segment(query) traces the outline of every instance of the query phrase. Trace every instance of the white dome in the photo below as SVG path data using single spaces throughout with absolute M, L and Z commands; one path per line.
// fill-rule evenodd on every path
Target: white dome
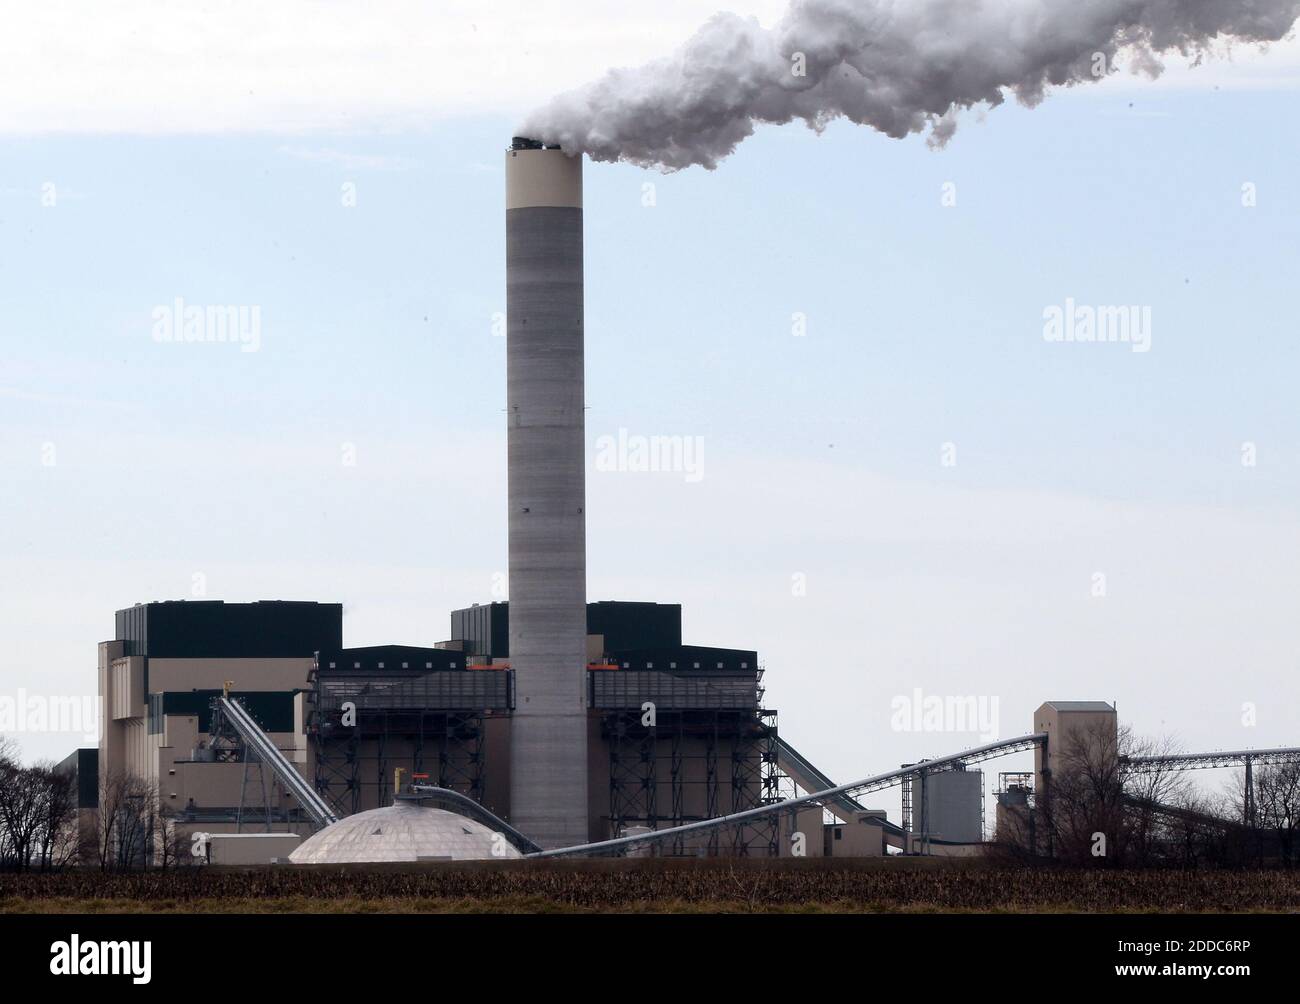
M 520 852 L 502 836 L 478 822 L 448 811 L 400 800 L 394 805 L 362 812 L 346 817 L 311 836 L 290 853 L 290 861 L 296 864 L 324 864 L 378 862 L 414 862 L 424 860 L 463 860 L 520 858 Z

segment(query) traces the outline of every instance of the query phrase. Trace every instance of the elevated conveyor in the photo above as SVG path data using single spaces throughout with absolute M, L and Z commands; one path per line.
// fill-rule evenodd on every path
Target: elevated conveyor
M 777 738 L 777 766 L 805 792 L 817 792 L 836 788 L 834 782 L 797 751 L 785 739 Z M 857 800 L 846 794 L 830 798 L 824 807 L 843 822 L 852 823 L 866 810 Z
M 223 695 L 213 700 L 214 713 L 222 715 L 249 751 L 270 768 L 287 792 L 293 796 L 317 829 L 338 821 L 338 817 L 333 810 L 304 778 L 236 699 Z M 214 733 L 220 728 L 215 722 L 211 728 Z
M 820 805 L 827 808 L 841 796 L 852 796 L 891 787 L 901 783 L 907 777 L 959 769 L 968 764 L 1027 750 L 1046 743 L 1048 739 L 1047 733 L 1032 733 L 1006 740 L 1002 740 L 827 789 L 726 815 L 641 834 L 544 851 L 528 857 L 541 858 L 616 853 L 637 847 L 647 846 L 675 839 L 679 835 L 702 832 L 749 822 L 763 816 L 796 810 L 805 806 Z

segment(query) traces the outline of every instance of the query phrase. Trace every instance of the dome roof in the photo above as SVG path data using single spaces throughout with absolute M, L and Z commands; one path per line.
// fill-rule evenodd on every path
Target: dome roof
M 520 858 L 520 852 L 502 836 L 477 821 L 442 809 L 422 806 L 415 802 L 399 800 L 394 805 L 362 812 L 346 817 L 311 836 L 290 854 L 290 861 L 296 864 L 318 864 L 384 862 L 414 862 L 424 860 L 463 860 Z

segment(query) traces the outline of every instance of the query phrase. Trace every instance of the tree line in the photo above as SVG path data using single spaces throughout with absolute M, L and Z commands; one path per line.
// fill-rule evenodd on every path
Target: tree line
M 1016 858 L 1046 858 L 1065 864 L 1111 867 L 1235 867 L 1274 865 L 1290 868 L 1300 863 L 1300 763 L 1280 763 L 1255 766 L 1248 789 L 1244 770 L 1237 772 L 1229 786 L 1218 795 L 1198 789 L 1188 772 L 1163 763 L 1140 772 L 1125 770 L 1124 761 L 1131 756 L 1167 756 L 1177 752 L 1169 740 L 1139 740 L 1128 728 L 1110 729 L 1099 727 L 1075 731 L 1063 747 L 1053 752 L 1047 790 L 1035 792 L 1031 807 L 999 810 L 995 853 Z
M 183 835 L 178 833 L 174 820 L 161 814 L 157 786 L 131 774 L 114 774 L 98 779 L 98 808 L 83 815 L 78 808 L 77 775 L 49 761 L 23 766 L 12 743 L 0 736 L 0 870 L 15 872 L 49 872 L 76 865 L 98 868 L 105 871 L 171 867 L 191 860 Z
M 75 823 L 77 800 L 75 777 L 49 762 L 25 766 L 18 760 L 11 745 L 0 738 L 0 868 L 13 871 L 48 871 L 63 867 L 76 859 L 79 851 Z

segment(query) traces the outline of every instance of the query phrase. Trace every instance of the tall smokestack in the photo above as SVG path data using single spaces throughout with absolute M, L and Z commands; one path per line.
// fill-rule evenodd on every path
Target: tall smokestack
M 511 729 L 511 822 L 544 847 L 571 846 L 588 840 L 585 544 L 584 373 L 582 160 L 531 140 L 516 138 L 506 154 L 509 629 L 510 657 L 515 676 L 515 706 Z

